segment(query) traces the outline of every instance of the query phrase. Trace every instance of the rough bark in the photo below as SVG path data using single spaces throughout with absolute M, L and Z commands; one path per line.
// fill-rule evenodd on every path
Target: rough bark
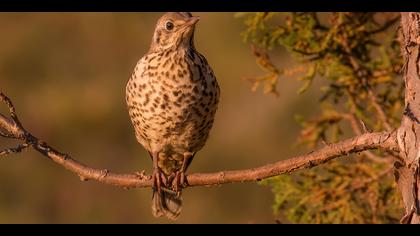
M 381 148 L 385 150 L 398 151 L 396 132 L 382 132 L 380 133 L 367 133 L 333 144 L 328 145 L 316 151 L 300 156 L 255 168 L 242 170 L 223 171 L 212 173 L 200 173 L 189 175 L 187 177 L 188 186 L 216 185 L 221 184 L 239 182 L 257 181 L 278 175 L 316 166 L 342 156 L 373 149 Z M 7 103 L 10 109 L 11 119 L 0 114 L 0 127 L 7 131 L 1 136 L 15 139 L 22 140 L 23 144 L 15 148 L 4 150 L 0 153 L 2 155 L 19 152 L 26 148 L 31 147 L 56 163 L 76 174 L 83 180 L 95 180 L 102 183 L 115 185 L 126 188 L 141 187 L 148 187 L 152 186 L 151 176 L 145 174 L 144 172 L 135 174 L 116 174 L 111 172 L 106 169 L 96 169 L 85 165 L 79 162 L 67 155 L 56 150 L 27 131 L 20 123 L 16 115 L 14 107 L 9 98 L 0 92 L 0 99 Z
M 402 223 L 420 223 L 420 209 L 419 205 L 420 187 L 419 171 L 420 151 L 420 95 L 420 37 L 420 13 L 401 13 L 401 38 L 402 52 L 406 63 L 404 67 L 405 93 L 405 110 L 402 119 L 401 125 L 397 130 L 397 138 L 401 156 L 403 161 L 395 164 L 395 175 L 398 186 L 401 192 L 405 208 L 406 215 L 401 220 Z
M 271 177 L 319 165 L 339 157 L 367 150 L 380 148 L 384 150 L 394 151 L 398 151 L 396 132 L 380 132 L 376 133 L 366 133 L 334 144 L 330 144 L 316 151 L 310 153 L 274 163 L 255 168 L 250 169 L 227 171 L 223 171 L 212 173 L 198 173 L 187 176 L 187 180 L 188 186 L 204 186 L 238 182 L 257 181 Z M 25 129 L 21 124 L 15 112 L 15 108 L 8 97 L 0 92 L 0 100 L 4 101 L 9 107 L 11 119 L 0 114 L 0 127 L 4 129 L 7 133 L 0 133 L 4 137 L 22 140 L 23 144 L 17 147 L 1 151 L 0 155 L 6 155 L 12 153 L 16 153 L 30 147 L 37 151 L 68 170 L 76 174 L 83 180 L 94 180 L 102 183 L 114 185 L 127 188 L 140 187 L 148 187 L 152 186 L 151 176 L 147 175 L 143 172 L 135 174 L 119 174 L 113 173 L 106 169 L 98 169 L 87 166 L 75 160 L 71 156 L 58 151 L 46 143 L 41 141 Z

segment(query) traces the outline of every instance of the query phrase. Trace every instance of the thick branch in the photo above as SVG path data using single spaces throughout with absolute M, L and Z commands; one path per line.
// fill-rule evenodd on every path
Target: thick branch
M 382 148 L 386 150 L 397 150 L 396 132 L 380 132 L 378 133 L 368 133 L 334 144 L 328 145 L 314 152 L 289 159 L 266 165 L 257 168 L 229 171 L 224 171 L 213 173 L 198 173 L 187 176 L 187 181 L 189 186 L 218 185 L 219 184 L 239 182 L 256 181 L 306 168 L 313 167 L 339 157 L 371 149 Z M 142 174 L 118 174 L 112 173 L 105 169 L 97 169 L 86 166 L 73 159 L 68 155 L 59 152 L 47 144 L 43 142 L 25 130 L 22 125 L 17 125 L 13 120 L 0 115 L 0 126 L 17 139 L 23 140 L 26 144 L 58 164 L 78 175 L 83 180 L 95 180 L 99 182 L 128 188 L 137 187 L 150 187 L 152 184 L 150 176 Z M 0 93 L 3 102 L 7 97 Z M 13 105 L 9 103 L 9 107 L 14 110 Z
M 395 175 L 404 203 L 406 214 L 401 221 L 403 223 L 420 223 L 420 126 L 418 121 L 420 116 L 420 95 L 419 97 L 420 86 L 420 13 L 409 12 L 407 13 L 401 13 L 401 47 L 406 63 L 404 67 L 405 93 L 405 109 L 401 124 L 397 131 L 397 138 L 403 163 L 395 166 Z

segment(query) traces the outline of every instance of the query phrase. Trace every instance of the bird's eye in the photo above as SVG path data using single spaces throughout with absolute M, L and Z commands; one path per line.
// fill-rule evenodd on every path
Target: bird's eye
M 165 26 L 168 31 L 170 31 L 174 28 L 174 24 L 172 22 L 168 21 L 168 23 L 167 21 Z

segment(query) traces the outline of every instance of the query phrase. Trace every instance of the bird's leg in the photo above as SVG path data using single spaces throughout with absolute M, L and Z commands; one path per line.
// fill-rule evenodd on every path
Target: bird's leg
M 151 154 L 153 161 L 152 186 L 152 188 L 160 194 L 161 194 L 162 188 L 162 183 L 164 183 L 164 181 L 165 177 L 164 177 L 162 172 L 158 166 L 158 160 L 159 152 L 155 152 Z
M 180 194 L 181 189 L 187 185 L 186 178 L 186 174 L 185 174 L 188 167 L 189 159 L 193 157 L 193 153 L 189 152 L 185 152 L 183 155 L 183 160 L 181 168 L 177 171 L 176 171 L 174 179 L 172 183 L 172 186 L 173 190 L 179 194 Z

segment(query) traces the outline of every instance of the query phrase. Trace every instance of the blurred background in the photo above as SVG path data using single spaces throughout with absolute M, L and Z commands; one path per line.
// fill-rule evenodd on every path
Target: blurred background
M 125 86 L 138 59 L 147 52 L 156 21 L 163 13 L 0 13 L 0 89 L 13 100 L 21 120 L 27 129 L 59 150 L 92 167 L 105 168 L 118 173 L 131 173 L 144 169 L 150 174 L 152 164 L 145 150 L 136 141 L 125 103 Z M 242 78 L 262 75 L 248 45 L 243 42 L 241 34 L 245 27 L 242 18 L 235 18 L 233 13 L 192 13 L 201 17 L 196 30 L 196 48 L 207 57 L 218 79 L 221 89 L 221 100 L 213 129 L 207 144 L 197 155 L 189 169 L 189 173 L 250 168 L 290 157 L 308 150 L 292 148 L 300 129 L 294 118 L 295 114 L 309 116 L 318 112 L 319 81 L 304 95 L 297 95 L 297 90 L 302 84 L 294 79 L 281 79 L 279 85 L 279 97 L 251 91 L 251 85 Z M 0 223 L 171 223 L 165 219 L 155 219 L 151 214 L 151 189 L 135 189 L 127 190 L 94 182 L 81 182 L 78 177 L 33 151 L 29 150 L 21 154 L 8 156 L 0 160 Z M 229 184 L 217 187 L 195 187 L 184 190 L 184 210 L 176 223 L 276 223 L 271 208 L 273 198 L 270 188 L 253 183 Z M 272 59 L 282 67 L 292 66 L 292 60 L 286 52 L 274 53 L 283 57 Z M 13 146 L 13 142 L 1 138 L 0 148 Z M 3 105 L 1 111 L 6 111 Z

